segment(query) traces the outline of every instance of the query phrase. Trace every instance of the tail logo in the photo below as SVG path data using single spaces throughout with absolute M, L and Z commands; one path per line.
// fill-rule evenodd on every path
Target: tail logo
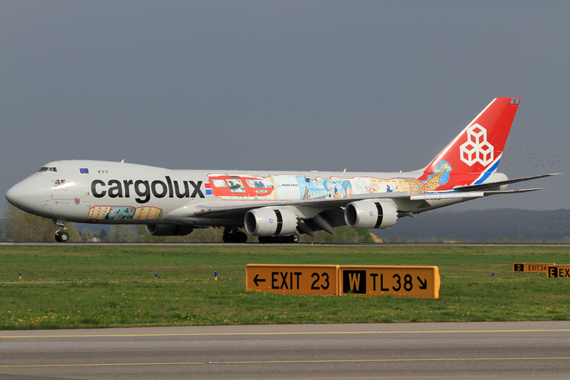
M 467 129 L 467 141 L 460 146 L 460 160 L 470 166 L 474 165 L 475 163 L 479 163 L 484 166 L 490 165 L 494 158 L 494 147 L 487 140 L 487 129 L 476 123 Z

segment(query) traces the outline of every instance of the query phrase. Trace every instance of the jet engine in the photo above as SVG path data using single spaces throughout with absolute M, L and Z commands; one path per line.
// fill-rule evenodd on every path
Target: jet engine
M 193 226 L 191 225 L 161 224 L 146 224 L 145 227 L 147 233 L 153 236 L 184 236 L 190 234 L 193 230 Z
M 253 236 L 283 236 L 292 235 L 296 230 L 298 221 L 296 216 L 291 210 L 273 208 L 269 207 L 250 210 L 245 214 L 244 223 L 247 233 Z
M 396 223 L 397 219 L 397 209 L 394 203 L 389 200 L 379 200 L 375 201 L 369 200 L 350 202 L 346 207 L 344 212 L 345 220 L 348 226 L 353 228 L 372 229 L 385 229 L 393 227 Z

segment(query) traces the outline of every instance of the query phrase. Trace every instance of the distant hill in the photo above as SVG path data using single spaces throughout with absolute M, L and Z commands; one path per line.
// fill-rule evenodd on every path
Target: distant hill
M 448 211 L 433 211 L 420 214 L 413 218 L 408 217 L 400 218 L 392 229 L 384 230 L 373 230 L 376 235 L 388 242 L 407 241 L 419 242 L 452 240 L 461 241 L 534 241 L 563 241 L 570 242 L 570 210 L 565 209 L 541 211 L 510 209 L 494 209 L 490 210 L 452 212 Z

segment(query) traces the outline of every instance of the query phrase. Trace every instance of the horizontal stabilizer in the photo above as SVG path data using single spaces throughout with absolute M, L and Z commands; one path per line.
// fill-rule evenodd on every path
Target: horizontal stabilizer
M 484 192 L 478 191 L 480 192 L 448 192 L 434 193 L 415 195 L 410 196 L 411 201 L 423 200 L 427 201 L 432 200 L 461 199 L 469 199 L 480 198 L 485 196 Z
M 542 190 L 544 189 L 542 188 L 532 188 L 528 189 L 508 190 L 484 191 L 484 195 L 487 196 L 494 195 L 507 194 L 522 193 L 535 191 Z
M 452 189 L 459 192 L 463 192 L 482 191 L 487 189 L 496 188 L 499 186 L 522 182 L 542 178 L 552 176 L 556 176 L 562 173 L 550 173 L 552 174 L 547 174 L 536 176 L 514 179 L 502 181 L 485 183 L 472 185 L 460 186 L 456 186 Z
M 509 190 L 493 190 L 483 191 L 449 192 L 434 193 L 415 195 L 410 196 L 410 200 L 412 201 L 425 200 L 423 201 L 444 200 L 455 200 L 464 201 L 483 197 L 492 195 L 509 194 L 529 192 L 533 191 L 542 190 L 542 188 L 530 188 L 532 189 Z

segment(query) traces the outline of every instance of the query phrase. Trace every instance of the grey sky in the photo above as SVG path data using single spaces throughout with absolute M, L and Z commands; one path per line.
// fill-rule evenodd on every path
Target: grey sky
M 570 82 L 570 2 L 362 1 L 80 1 L 1 1 L 0 9 L 0 158 L 3 166 L 0 193 L 50 161 L 62 159 L 104 159 L 183 169 L 240 169 L 394 171 L 422 168 L 496 96 L 523 97 L 499 169 L 511 178 L 550 172 L 567 172 L 570 165 L 567 92 Z M 569 208 L 568 174 L 523 185 L 546 187 L 542 192 L 483 199 L 450 208 L 455 210 L 500 207 L 535 209 Z

